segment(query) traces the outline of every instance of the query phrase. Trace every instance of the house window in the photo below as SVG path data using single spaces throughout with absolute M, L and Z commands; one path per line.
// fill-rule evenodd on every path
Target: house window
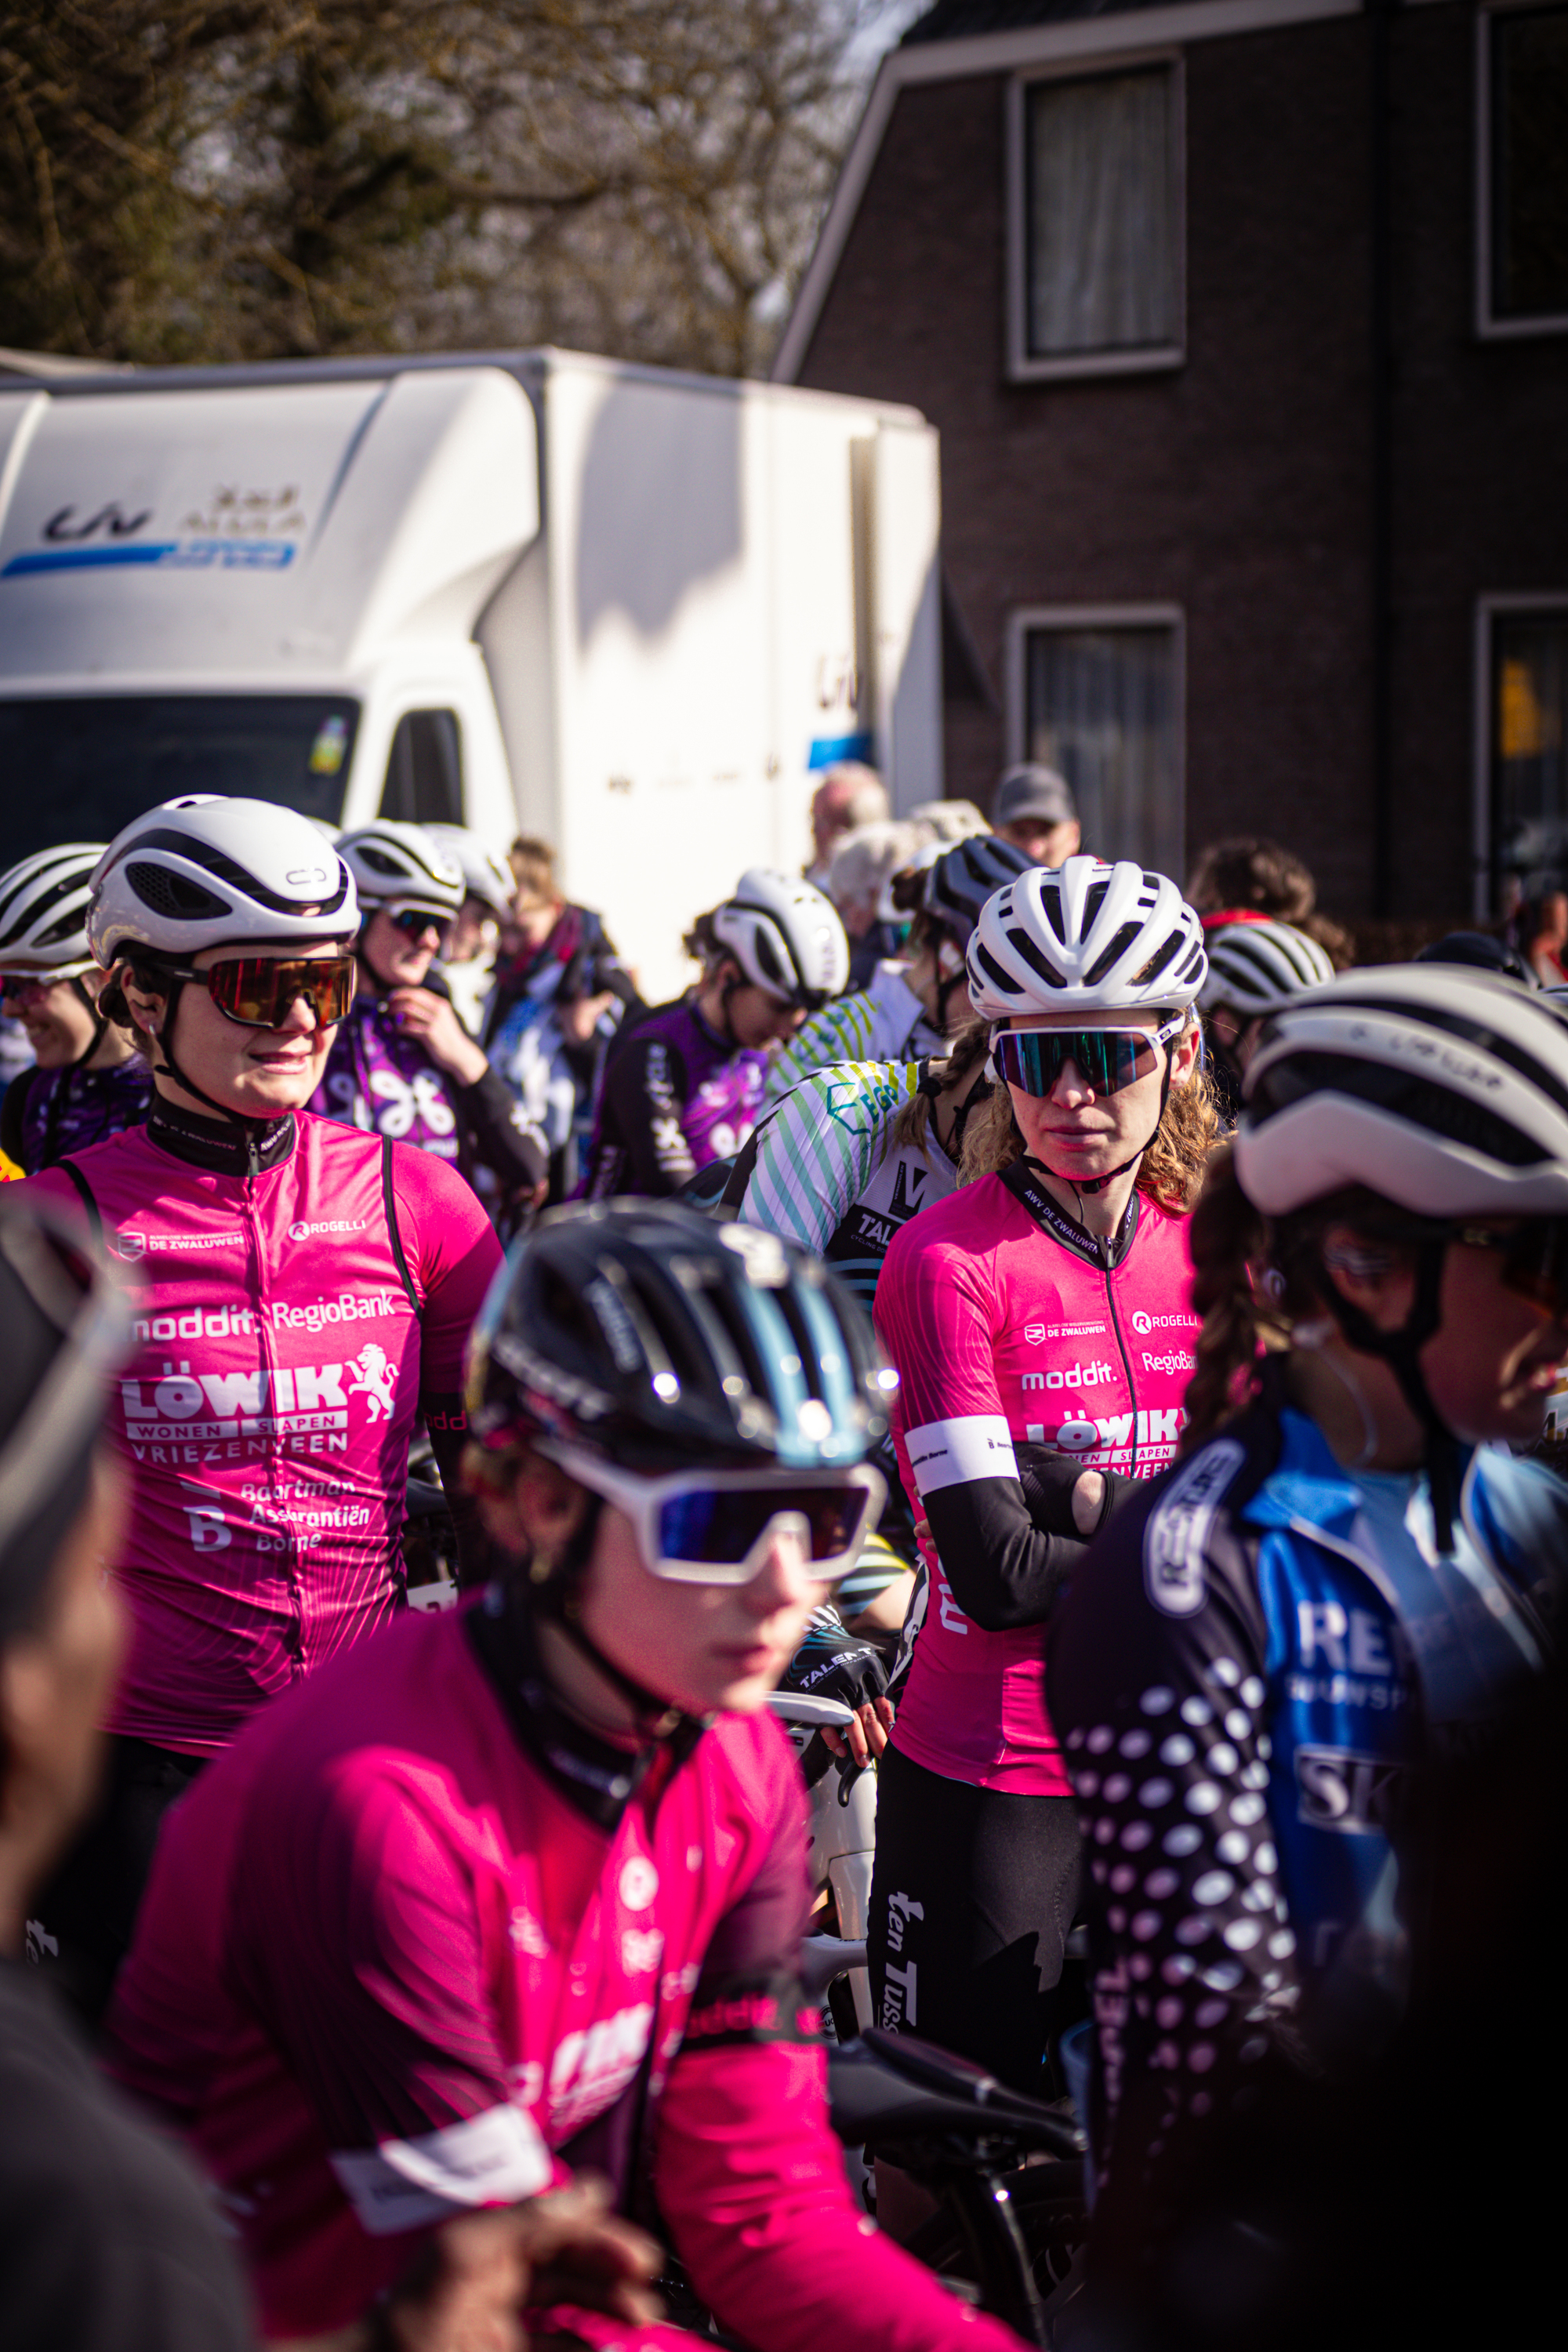
M 439 709 L 407 712 L 399 719 L 391 746 L 381 805 L 382 816 L 416 823 L 463 823 L 462 774 L 458 720 L 453 711 Z
M 1483 18 L 1483 118 L 1486 194 L 1484 326 L 1503 332 L 1568 327 L 1568 6 L 1498 12 Z
M 1494 856 L 1499 877 L 1506 887 L 1510 877 L 1528 894 L 1568 881 L 1568 604 L 1561 608 L 1493 612 L 1491 618 L 1490 767 Z
M 1182 357 L 1183 323 L 1179 71 L 1174 63 L 1162 62 L 1090 78 L 1038 79 L 1016 85 L 1014 374 L 1037 376 L 1171 364 Z
M 1057 769 L 1068 781 L 1079 803 L 1084 849 L 1109 860 L 1124 856 L 1180 878 L 1184 855 L 1180 616 L 1163 610 L 1140 614 L 1022 614 L 1014 622 L 1015 740 L 1020 756 Z

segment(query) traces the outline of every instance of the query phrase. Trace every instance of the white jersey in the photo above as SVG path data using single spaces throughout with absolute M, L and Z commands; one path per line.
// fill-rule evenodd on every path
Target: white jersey
M 946 1041 L 931 1022 L 920 999 L 907 983 L 907 965 L 893 960 L 879 963 L 868 988 L 830 1003 L 805 1025 L 776 1059 L 768 1079 L 765 1099 L 773 1103 L 811 1074 L 835 1065 L 906 1063 L 945 1052 Z
M 928 1122 L 924 1145 L 892 1143 L 897 1118 L 918 1092 L 922 1066 L 917 1062 L 867 1061 L 824 1067 L 799 1084 L 765 1115 L 738 1162 L 734 1180 L 745 1182 L 737 1212 L 741 1221 L 800 1243 L 826 1260 L 870 1309 L 882 1260 L 897 1231 L 913 1214 L 952 1192 L 958 1172 Z

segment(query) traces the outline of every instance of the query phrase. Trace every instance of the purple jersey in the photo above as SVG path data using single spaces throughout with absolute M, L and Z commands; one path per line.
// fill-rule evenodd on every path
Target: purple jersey
M 19 1148 L 15 1155 L 28 1176 L 56 1164 L 61 1158 L 111 1135 L 142 1124 L 150 1108 L 153 1088 L 150 1072 L 139 1055 L 109 1069 L 38 1069 L 25 1073 L 14 1082 L 19 1110 L 16 1132 Z
M 605 1076 L 584 1194 L 593 1200 L 630 1193 L 661 1196 L 675 1193 L 700 1169 L 739 1151 L 752 1133 L 763 1102 L 771 1057 L 765 1051 L 740 1048 L 708 1024 L 690 996 L 656 1010 L 620 1033 L 612 1045 Z
M 339 1026 L 320 1086 L 309 1107 L 320 1116 L 411 1144 L 456 1164 L 462 1150 L 459 1121 L 452 1098 L 452 1084 L 418 1039 L 403 1028 L 388 1000 L 362 992 Z

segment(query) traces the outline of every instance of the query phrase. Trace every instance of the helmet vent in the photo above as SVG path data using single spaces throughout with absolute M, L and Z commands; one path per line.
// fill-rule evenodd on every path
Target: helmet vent
M 1428 1078 L 1377 1062 L 1352 1058 L 1326 1051 L 1302 1051 L 1286 1055 L 1261 1075 L 1250 1102 L 1250 1122 L 1257 1128 L 1306 1097 L 1332 1092 L 1389 1111 L 1407 1122 L 1512 1168 L 1540 1164 L 1548 1155 L 1541 1143 L 1493 1112 Z
M 1060 893 L 1058 889 L 1042 891 L 1040 895 L 1040 907 L 1046 919 L 1056 935 L 1065 945 L 1067 940 L 1062 914 Z
M 1106 976 L 1120 958 L 1139 940 L 1142 928 L 1141 923 L 1132 920 L 1119 927 L 1111 940 L 1084 975 L 1084 985 L 1090 987 L 1097 986 Z
M 1037 947 L 1022 929 L 1009 930 L 1007 936 L 1008 943 L 1036 975 L 1050 987 L 1062 989 L 1067 984 L 1065 977 L 1047 961 Z M 1012 989 L 1016 984 L 1009 980 L 1004 983 Z
M 757 965 L 769 981 L 779 987 L 787 988 L 793 985 L 793 976 L 784 971 L 774 950 L 768 926 L 759 924 L 752 934 L 752 947 Z
M 1133 985 L 1143 985 L 1155 980 L 1177 954 L 1183 943 L 1183 936 L 1179 930 L 1171 933 L 1151 959 L 1133 978 Z
M 1110 889 L 1110 877 L 1093 883 L 1087 893 L 1082 928 L 1082 932 L 1085 937 L 1092 926 Z
M 148 862 L 135 861 L 126 866 L 127 879 L 138 897 L 153 911 L 177 920 L 194 921 L 227 915 L 233 911 L 231 904 L 191 879 Z

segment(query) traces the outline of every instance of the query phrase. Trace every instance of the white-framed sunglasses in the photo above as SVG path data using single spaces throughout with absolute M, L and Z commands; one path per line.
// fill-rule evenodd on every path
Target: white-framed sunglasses
M 814 1580 L 831 1582 L 851 1571 L 887 1500 L 881 1474 L 869 1464 L 797 1474 L 780 1470 L 691 1471 L 649 1477 L 616 1469 L 594 1454 L 553 1440 L 541 1440 L 537 1448 L 581 1484 L 615 1505 L 632 1521 L 643 1562 L 660 1580 L 703 1585 L 745 1585 L 761 1571 L 776 1534 L 786 1534 L 800 1543 Z

